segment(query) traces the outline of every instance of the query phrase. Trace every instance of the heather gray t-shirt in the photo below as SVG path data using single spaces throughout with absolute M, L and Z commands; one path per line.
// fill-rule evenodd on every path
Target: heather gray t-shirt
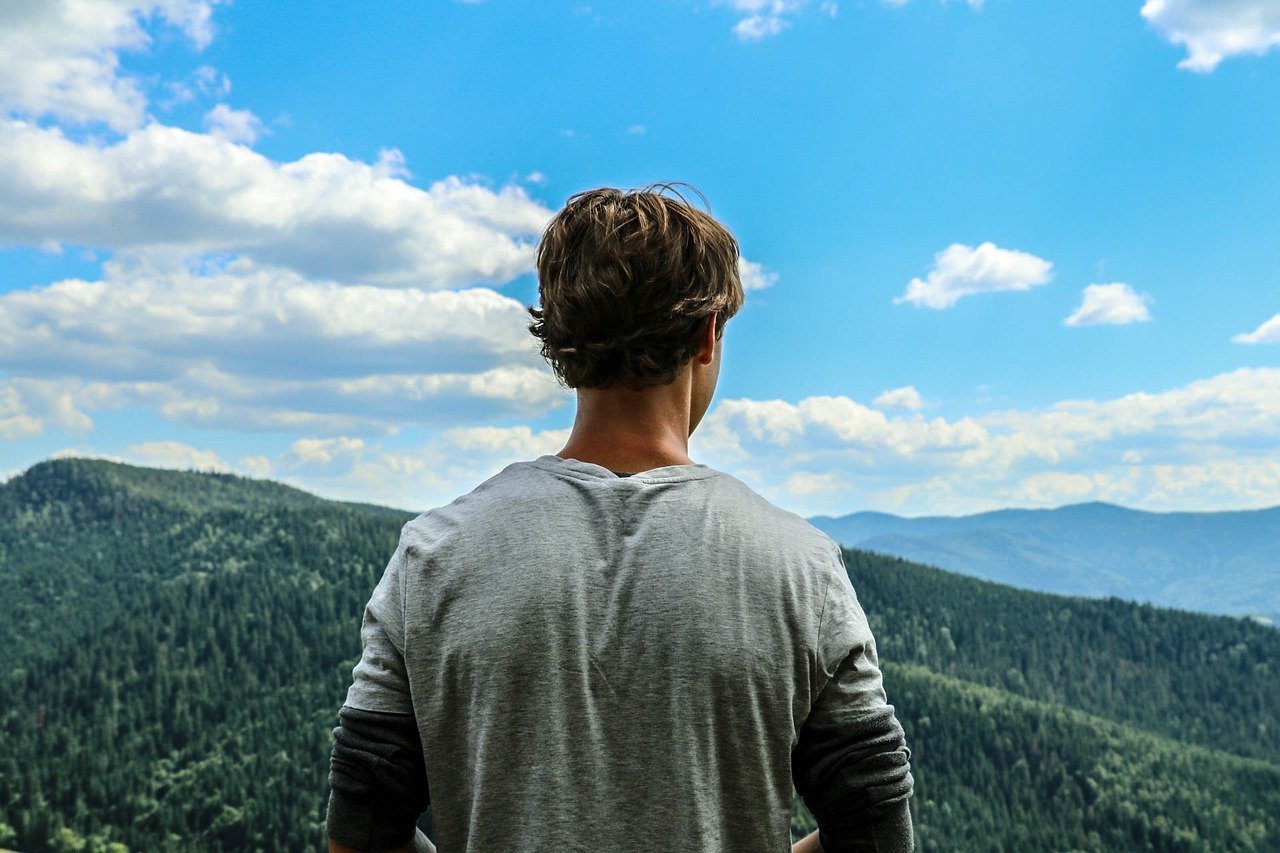
M 889 713 L 871 633 L 834 541 L 802 518 L 774 506 L 733 476 L 701 464 L 665 466 L 623 477 L 597 464 L 547 455 L 509 465 L 469 493 L 404 524 L 399 544 L 363 613 L 363 652 L 345 701 L 352 708 L 415 715 L 423 747 L 437 847 L 442 851 L 590 850 L 787 851 L 793 774 L 792 754 L 802 727 Z M 840 784 L 858 785 L 856 774 L 843 774 Z

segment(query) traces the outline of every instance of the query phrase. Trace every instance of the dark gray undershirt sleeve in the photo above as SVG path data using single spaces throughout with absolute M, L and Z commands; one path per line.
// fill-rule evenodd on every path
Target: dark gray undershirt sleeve
M 339 725 L 333 730 L 334 742 L 331 755 L 330 788 L 327 816 L 327 831 L 330 838 L 346 846 L 363 851 L 383 851 L 403 846 L 415 838 L 417 820 L 428 807 L 430 800 L 423 753 L 416 721 L 412 715 L 378 712 L 343 706 L 339 714 Z
M 915 848 L 908 802 L 914 786 L 909 760 L 911 753 L 893 706 L 888 704 L 874 637 L 840 557 L 823 608 L 818 646 L 823 671 L 830 673 L 805 719 L 792 752 L 792 769 L 794 786 L 818 823 L 820 841 L 826 853 L 901 853 Z
M 796 787 L 818 824 L 822 846 L 826 853 L 897 853 L 913 850 L 914 841 L 908 801 L 914 787 L 909 765 L 910 749 L 906 746 L 903 731 L 891 705 L 862 715 L 835 720 L 808 720 L 793 753 Z

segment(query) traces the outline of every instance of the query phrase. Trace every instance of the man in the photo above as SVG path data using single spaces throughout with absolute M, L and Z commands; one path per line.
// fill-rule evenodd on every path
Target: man
M 725 324 L 743 304 L 736 239 L 708 214 L 665 192 L 667 186 L 627 192 L 606 188 L 575 194 L 545 230 L 537 254 L 541 306 L 530 327 L 558 378 L 577 392 L 578 408 L 569 439 L 560 452 L 510 464 L 470 492 L 403 525 L 399 544 L 363 614 L 363 651 L 335 731 L 328 825 L 330 851 L 432 850 L 415 821 L 430 805 L 434 838 L 441 851 L 768 851 L 788 849 L 792 784 L 815 816 L 819 829 L 794 846 L 799 852 L 912 850 L 910 751 L 884 691 L 873 637 L 835 542 L 798 516 L 773 506 L 733 476 L 689 459 L 688 441 L 710 404 L 719 374 Z

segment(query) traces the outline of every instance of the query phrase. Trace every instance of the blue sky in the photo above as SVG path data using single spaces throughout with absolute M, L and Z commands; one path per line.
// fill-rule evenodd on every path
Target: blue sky
M 1151 510 L 1259 507 L 1280 504 L 1280 0 L 1154 0 L 1132 3 L 751 0 L 517 4 L 500 0 L 345 5 L 157 0 L 30 0 L 0 13 L 0 476 L 53 455 L 97 455 L 145 464 L 223 470 L 284 480 L 325 495 L 421 509 L 446 502 L 512 461 L 560 449 L 573 418 L 573 399 L 538 358 L 522 307 L 537 303 L 531 253 L 541 226 L 572 192 L 679 179 L 696 185 L 743 244 L 748 302 L 730 324 L 716 401 L 689 446 L 694 459 L 734 473 L 777 503 L 802 514 L 879 510 L 914 515 L 1105 500 Z

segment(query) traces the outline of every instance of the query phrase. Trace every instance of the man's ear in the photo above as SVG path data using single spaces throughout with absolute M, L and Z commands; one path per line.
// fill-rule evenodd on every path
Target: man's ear
M 718 312 L 711 312 L 702 333 L 697 358 L 700 364 L 710 364 L 714 358 L 716 339 L 715 333 L 717 316 Z

